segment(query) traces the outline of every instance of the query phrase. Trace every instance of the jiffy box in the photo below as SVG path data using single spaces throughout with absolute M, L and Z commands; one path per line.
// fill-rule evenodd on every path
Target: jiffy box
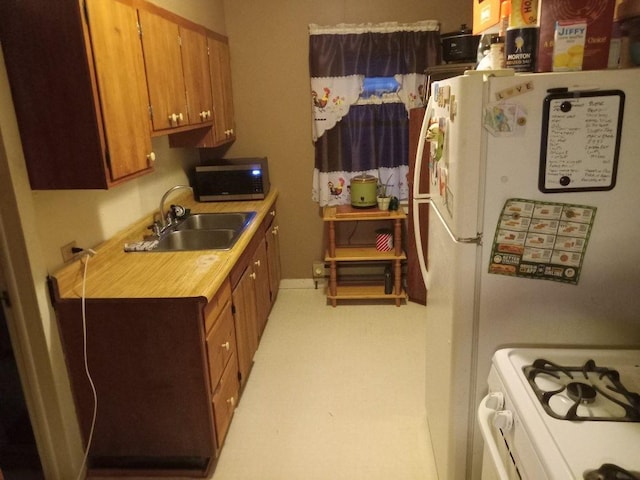
M 594 70 L 607 68 L 611 35 L 614 15 L 615 0 L 539 0 L 538 11 L 539 34 L 536 67 L 536 72 L 547 72 L 553 70 L 554 37 L 556 22 L 562 20 L 586 20 L 587 28 L 582 66 L 582 70 Z

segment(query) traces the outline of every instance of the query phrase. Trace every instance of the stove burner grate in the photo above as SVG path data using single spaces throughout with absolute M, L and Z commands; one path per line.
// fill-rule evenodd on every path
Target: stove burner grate
M 551 416 L 558 419 L 580 421 L 609 421 L 640 422 L 640 394 L 628 391 L 621 381 L 618 371 L 604 367 L 597 367 L 594 360 L 588 360 L 583 366 L 561 366 L 544 359 L 536 359 L 532 365 L 523 367 L 523 372 L 535 394 L 545 411 Z M 586 415 L 578 412 L 581 407 L 590 408 L 596 401 L 604 405 L 618 410 L 625 413 L 621 415 L 611 414 L 601 409 Z M 567 412 L 559 412 L 555 405 L 569 403 Z M 551 385 L 545 389 L 540 387 L 537 380 L 546 380 Z

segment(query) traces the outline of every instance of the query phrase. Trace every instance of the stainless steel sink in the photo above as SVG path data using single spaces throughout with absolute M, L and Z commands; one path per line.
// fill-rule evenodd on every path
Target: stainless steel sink
M 236 231 L 243 229 L 255 216 L 257 212 L 233 212 L 229 213 L 205 213 L 193 214 L 188 217 L 177 225 L 176 230 L 182 231 L 185 230 L 203 230 L 230 229 Z
M 209 250 L 226 250 L 231 249 L 250 222 L 255 217 L 256 211 L 250 212 L 212 213 L 201 213 L 190 215 L 176 226 L 173 231 L 164 234 L 153 251 L 186 251 Z
M 213 230 L 183 230 L 173 231 L 169 233 L 160 240 L 154 251 L 183 251 L 206 250 L 212 249 L 221 250 L 226 250 L 232 248 L 242 231 L 227 229 L 217 229 Z

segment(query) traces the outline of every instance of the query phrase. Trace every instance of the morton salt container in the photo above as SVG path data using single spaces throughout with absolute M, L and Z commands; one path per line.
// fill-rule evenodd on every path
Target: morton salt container
M 518 72 L 528 72 L 533 71 L 535 66 L 538 37 L 537 19 L 538 5 L 538 0 L 511 0 L 511 6 L 509 18 L 509 27 L 506 32 L 505 47 L 505 66 L 513 69 Z
M 525 27 L 521 28 L 511 28 L 507 29 L 505 44 L 505 67 L 512 68 L 517 72 L 530 72 L 534 71 L 535 66 L 538 37 L 538 27 Z

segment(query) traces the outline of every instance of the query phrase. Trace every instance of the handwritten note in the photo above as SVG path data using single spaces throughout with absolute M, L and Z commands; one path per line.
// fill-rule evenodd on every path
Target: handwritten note
M 610 190 L 615 186 L 624 103 L 624 94 L 621 90 L 609 91 L 570 92 L 550 95 L 545 99 L 541 151 L 541 163 L 539 183 L 540 190 L 544 192 L 559 192 L 589 190 Z

